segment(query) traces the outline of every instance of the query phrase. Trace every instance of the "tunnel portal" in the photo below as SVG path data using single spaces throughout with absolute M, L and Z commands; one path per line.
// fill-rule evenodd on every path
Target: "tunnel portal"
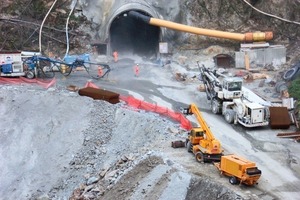
M 119 55 L 126 54 L 131 54 L 145 57 L 145 56 L 149 58 L 154 56 L 155 57 L 157 53 L 159 48 L 160 28 L 158 27 L 147 24 L 144 22 L 128 16 L 127 12 L 122 13 L 115 17 L 111 24 L 109 33 L 110 35 L 110 45 L 112 51 L 118 51 Z M 140 12 L 145 15 L 149 16 L 149 14 Z

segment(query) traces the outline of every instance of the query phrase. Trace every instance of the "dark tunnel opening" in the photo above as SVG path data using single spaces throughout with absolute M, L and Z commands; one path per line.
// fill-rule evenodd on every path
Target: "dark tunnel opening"
M 149 58 L 156 57 L 157 52 L 159 47 L 160 29 L 159 27 L 154 26 L 147 24 L 144 22 L 132 17 L 129 17 L 127 13 L 125 12 L 117 16 L 113 21 L 110 28 L 110 45 L 112 51 L 118 51 L 119 55 L 126 54 L 131 54 Z M 148 14 L 142 13 L 146 15 Z

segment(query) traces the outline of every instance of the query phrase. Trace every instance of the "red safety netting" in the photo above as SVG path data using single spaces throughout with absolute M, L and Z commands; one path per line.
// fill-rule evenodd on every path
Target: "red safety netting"
M 124 101 L 130 106 L 137 109 L 140 109 L 153 112 L 169 117 L 174 120 L 180 122 L 182 128 L 189 130 L 192 128 L 191 124 L 189 120 L 185 118 L 185 116 L 181 113 L 176 112 L 169 109 L 165 107 L 159 106 L 158 105 L 149 103 L 135 98 L 131 96 L 120 96 L 119 98 Z M 91 87 L 99 89 L 99 87 L 95 84 L 89 81 L 88 81 L 85 86 L 86 87 Z
M 85 87 L 90 87 L 98 89 L 101 87 L 99 87 L 95 84 L 90 81 L 88 81 L 84 87 L 87 88 Z
M 189 120 L 185 118 L 185 116 L 181 113 L 176 112 L 165 107 L 159 106 L 155 104 L 153 104 L 140 100 L 137 99 L 131 96 L 125 97 L 127 96 L 120 96 L 120 99 L 124 101 L 130 106 L 134 108 L 141 109 L 148 111 L 154 112 L 171 118 L 172 119 L 177 121 L 180 122 L 182 128 L 189 130 L 192 128 L 191 124 Z
M 48 81 L 43 80 L 39 79 L 29 79 L 22 77 L 13 78 L 9 77 L 0 77 L 0 84 L 34 84 L 32 83 L 37 84 L 41 86 L 46 89 L 50 87 L 56 83 L 56 79 L 54 78 Z
M 186 129 L 187 130 L 191 130 L 192 127 L 190 122 L 189 120 L 185 118 L 185 116 L 181 113 L 176 112 L 165 107 L 159 106 L 158 105 L 149 103 L 135 98 L 131 96 L 120 96 L 119 98 L 124 101 L 130 106 L 137 109 L 140 109 L 153 112 L 169 117 L 174 120 L 180 122 L 182 128 Z M 95 84 L 89 81 L 88 81 L 85 86 L 86 87 L 91 87 L 99 89 L 99 87 Z

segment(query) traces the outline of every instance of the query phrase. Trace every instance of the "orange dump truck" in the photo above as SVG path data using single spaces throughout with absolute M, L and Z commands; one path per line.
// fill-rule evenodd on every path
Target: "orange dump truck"
M 256 184 L 261 175 L 261 171 L 257 168 L 255 163 L 239 156 L 232 154 L 230 155 L 222 156 L 221 159 L 220 163 L 214 163 L 215 166 L 220 170 L 221 174 L 223 174 L 227 176 L 229 176 L 229 182 L 232 184 L 243 183 L 247 185 L 252 185 Z

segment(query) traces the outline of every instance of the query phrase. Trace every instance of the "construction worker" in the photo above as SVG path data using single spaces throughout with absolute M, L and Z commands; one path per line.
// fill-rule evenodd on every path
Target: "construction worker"
M 98 76 L 101 77 L 103 76 L 103 70 L 101 66 L 98 66 Z
M 136 77 L 140 76 L 139 75 L 139 64 L 136 64 L 134 67 L 134 72 Z
M 113 52 L 114 62 L 118 62 L 118 52 L 116 51 Z

